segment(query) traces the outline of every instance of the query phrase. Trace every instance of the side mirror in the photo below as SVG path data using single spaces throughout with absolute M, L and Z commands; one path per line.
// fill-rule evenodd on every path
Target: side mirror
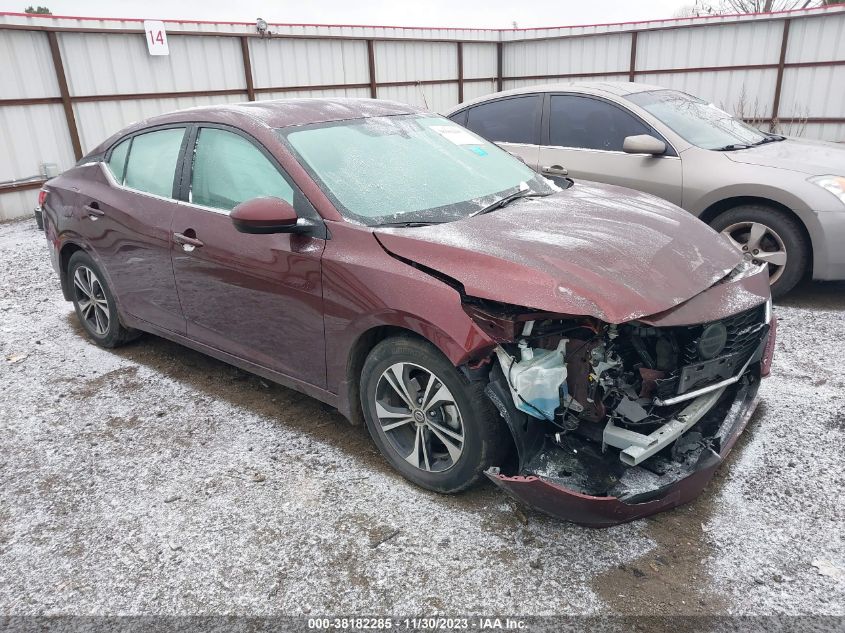
M 288 233 L 298 233 L 303 231 L 304 226 L 299 226 L 297 214 L 291 204 L 279 198 L 271 197 L 261 197 L 246 201 L 236 206 L 229 215 L 237 231 L 244 233 L 257 234 Z
M 630 154 L 639 154 L 660 155 L 665 153 L 666 149 L 666 144 L 658 139 L 650 135 L 644 134 L 643 135 L 627 136 L 623 142 L 623 151 Z

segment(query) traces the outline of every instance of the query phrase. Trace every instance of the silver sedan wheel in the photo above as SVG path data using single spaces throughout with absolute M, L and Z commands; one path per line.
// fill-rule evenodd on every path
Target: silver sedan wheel
M 413 363 L 400 362 L 392 365 L 383 372 L 376 386 L 375 405 L 378 423 L 387 440 L 387 444 L 403 459 L 418 469 L 429 472 L 443 472 L 455 465 L 460 458 L 464 447 L 464 428 L 461 415 L 454 397 L 442 381 L 430 371 Z
M 738 250 L 742 252 L 745 258 L 757 264 L 768 264 L 770 279 L 770 284 L 774 284 L 782 275 L 785 269 L 787 261 L 787 253 L 783 240 L 778 233 L 771 228 L 759 222 L 739 222 L 730 225 L 721 231 L 723 235 L 727 236 Z
M 75 271 L 73 280 L 74 286 L 74 298 L 83 319 L 92 331 L 99 336 L 103 336 L 108 332 L 110 319 L 110 309 L 101 282 L 93 271 L 85 266 L 79 266 Z

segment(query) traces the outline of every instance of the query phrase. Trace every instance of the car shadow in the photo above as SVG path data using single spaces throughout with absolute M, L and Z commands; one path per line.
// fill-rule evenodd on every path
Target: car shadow
M 845 281 L 817 281 L 805 280 L 784 297 L 774 302 L 776 307 L 780 305 L 791 307 L 845 311 Z
M 405 481 L 382 457 L 372 440 L 365 426 L 352 424 L 334 408 L 302 393 L 272 382 L 169 340 L 145 333 L 137 340 L 122 347 L 104 350 L 133 363 L 149 368 L 177 382 L 188 385 L 212 400 L 221 400 L 287 428 L 295 430 L 343 451 L 376 472 L 396 479 L 397 483 Z M 469 510 L 485 507 L 492 502 L 501 502 L 503 497 L 493 484 L 485 479 L 478 485 L 459 495 L 442 495 L 419 488 L 419 493 L 445 500 Z M 75 312 L 69 312 L 66 318 L 68 324 L 76 335 L 83 339 L 89 340 L 77 319 Z

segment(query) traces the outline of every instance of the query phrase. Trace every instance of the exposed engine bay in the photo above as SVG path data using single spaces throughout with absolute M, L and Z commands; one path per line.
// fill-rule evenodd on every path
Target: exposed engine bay
M 481 301 L 469 301 L 464 308 L 498 344 L 490 360 L 487 393 L 511 429 L 519 458 L 514 474 L 504 475 L 505 467 L 486 473 L 493 480 L 522 482 L 537 478 L 581 495 L 614 498 L 626 503 L 642 503 L 660 496 L 668 487 L 695 472 L 708 457 L 719 457 L 738 406 L 754 400 L 771 323 L 771 306 L 768 302 L 711 323 L 672 327 L 656 327 L 637 321 L 616 325 L 585 317 L 567 317 L 521 311 Z

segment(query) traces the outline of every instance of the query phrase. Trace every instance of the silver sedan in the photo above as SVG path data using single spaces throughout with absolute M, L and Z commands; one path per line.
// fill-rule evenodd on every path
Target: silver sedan
M 455 106 L 446 116 L 522 158 L 527 164 L 550 178 L 572 177 L 620 185 L 651 193 L 683 207 L 728 237 L 750 261 L 768 264 L 773 295 L 782 296 L 806 276 L 822 280 L 845 279 L 845 147 L 839 144 L 785 137 L 756 129 L 702 99 L 681 92 L 644 84 L 621 82 L 544 84 L 497 93 Z

